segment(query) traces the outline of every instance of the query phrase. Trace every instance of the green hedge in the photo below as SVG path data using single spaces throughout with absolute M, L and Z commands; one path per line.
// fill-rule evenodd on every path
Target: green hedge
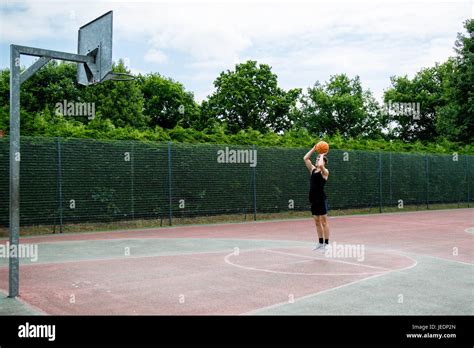
M 291 148 L 312 147 L 319 137 L 303 129 L 296 129 L 288 131 L 283 134 L 277 134 L 273 132 L 261 133 L 252 129 L 242 130 L 236 134 L 229 134 L 224 126 L 214 126 L 213 128 L 200 131 L 190 128 L 184 128 L 179 125 L 172 129 L 165 129 L 157 127 L 153 130 L 141 130 L 130 127 L 115 127 L 109 119 L 102 120 L 98 118 L 94 119 L 87 125 L 77 121 L 66 119 L 60 116 L 52 117 L 47 111 L 37 114 L 26 133 L 21 133 L 31 136 L 38 136 L 71 138 L 126 140 L 133 140 L 157 142 L 166 142 L 170 141 L 183 143 L 198 144 L 204 143 L 217 144 L 249 145 L 286 147 Z M 356 138 L 346 139 L 338 135 L 323 138 L 330 144 L 332 149 L 375 151 L 450 154 L 456 153 L 474 155 L 474 148 L 472 144 L 464 145 L 441 138 L 425 143 L 418 141 L 409 143 L 399 140 L 374 139 Z

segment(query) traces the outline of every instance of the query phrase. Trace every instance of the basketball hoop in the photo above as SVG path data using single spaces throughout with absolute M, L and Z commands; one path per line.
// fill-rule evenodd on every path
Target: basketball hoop
M 77 54 L 34 47 L 10 44 L 10 106 L 9 110 L 10 118 L 9 140 L 10 144 L 10 166 L 9 177 L 10 189 L 9 202 L 10 206 L 9 213 L 9 242 L 11 247 L 17 250 L 20 245 L 20 163 L 19 159 L 20 149 L 20 86 L 52 59 L 67 61 L 78 63 L 77 76 L 77 82 L 82 85 L 87 86 L 107 80 L 124 81 L 130 81 L 135 79 L 132 75 L 125 73 L 112 73 L 112 53 L 113 11 L 109 12 L 80 27 L 78 33 L 78 47 Z M 20 260 L 18 256 L 8 256 L 9 270 L 9 297 L 13 298 L 19 295 L 19 276 Z M 36 61 L 23 71 L 21 71 L 20 55 L 39 57 Z M 0 137 L 4 136 L 3 130 L 1 130 Z

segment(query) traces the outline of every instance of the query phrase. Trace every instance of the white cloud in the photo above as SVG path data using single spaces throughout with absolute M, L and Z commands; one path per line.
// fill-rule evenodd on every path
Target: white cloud
M 144 59 L 145 61 L 159 64 L 163 63 L 167 61 L 167 57 L 165 53 L 159 50 L 155 49 L 151 49 L 145 54 Z

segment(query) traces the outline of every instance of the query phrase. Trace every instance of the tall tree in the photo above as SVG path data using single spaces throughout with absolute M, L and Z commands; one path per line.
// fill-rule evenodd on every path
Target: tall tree
M 72 63 L 59 63 L 52 61 L 40 70 L 21 86 L 21 125 L 23 134 L 27 134 L 34 122 L 37 113 L 41 113 L 47 109 L 54 117 L 57 103 L 69 102 L 78 103 L 94 103 L 96 117 L 104 120 L 109 119 L 114 126 L 122 127 L 128 125 L 133 127 L 142 128 L 146 127 L 148 123 L 142 112 L 143 104 L 143 97 L 137 81 L 126 82 L 110 81 L 87 87 L 78 85 L 76 79 L 77 65 Z M 9 107 L 9 70 L 5 69 L 0 72 L 0 102 L 2 106 L 1 115 L 6 115 Z M 113 72 L 130 73 L 120 59 L 113 67 Z M 86 116 L 65 116 L 65 118 L 84 123 L 89 123 L 90 119 Z M 2 116 L 1 126 L 7 129 L 7 123 L 4 116 Z
M 91 86 L 81 87 L 81 102 L 91 102 L 95 103 L 95 110 L 98 118 L 104 120 L 108 119 L 112 122 L 114 126 L 120 127 L 129 126 L 143 129 L 147 127 L 149 121 L 147 117 L 143 112 L 144 99 L 138 81 L 107 81 Z M 113 65 L 112 72 L 123 73 L 131 73 L 120 59 L 118 63 Z
M 25 82 L 21 85 L 21 106 L 22 110 L 33 113 L 44 110 L 46 108 L 53 110 L 56 104 L 64 100 L 73 101 L 77 100 L 80 96 L 80 91 L 75 83 L 76 77 L 76 63 L 58 62 L 54 60 L 48 63 Z M 9 106 L 9 79 L 10 73 L 9 69 L 5 69 L 0 72 L 0 104 L 3 106 Z
M 474 20 L 466 20 L 465 25 L 468 35 L 466 36 L 459 32 L 455 45 L 455 51 L 457 55 L 454 60 L 451 78 L 447 81 L 445 93 L 444 97 L 447 104 L 439 108 L 439 113 L 436 124 L 436 127 L 439 133 L 451 140 L 467 143 L 474 143 L 474 36 Z
M 346 74 L 338 74 L 330 77 L 329 81 L 323 84 L 317 81 L 313 87 L 308 88 L 307 92 L 301 99 L 302 113 L 299 125 L 304 127 L 313 133 L 332 135 L 338 133 L 346 137 L 373 137 L 381 135 L 382 129 L 384 125 L 384 119 L 380 109 L 370 90 L 363 90 L 359 76 L 357 76 L 351 80 Z
M 178 123 L 185 128 L 199 124 L 200 120 L 200 106 L 195 102 L 193 93 L 186 91 L 182 84 L 171 79 L 163 77 L 159 73 L 154 73 L 139 77 L 141 90 L 145 99 L 143 112 L 149 119 L 149 123 L 152 127 L 157 125 L 163 128 L 174 128 Z
M 384 94 L 384 100 L 387 105 L 396 105 L 395 109 L 401 109 L 406 105 L 414 105 L 417 112 L 402 112 L 398 110 L 389 114 L 393 126 L 392 133 L 394 137 L 409 141 L 418 140 L 427 141 L 436 139 L 438 135 L 436 128 L 437 110 L 446 104 L 445 92 L 447 83 L 451 77 L 452 71 L 452 61 L 448 61 L 442 64 L 437 64 L 433 67 L 422 69 L 411 79 L 406 76 L 395 76 L 391 77 L 391 87 Z
M 215 91 L 203 104 L 203 113 L 215 119 L 226 123 L 230 132 L 235 133 L 242 129 L 252 128 L 264 133 L 270 130 L 278 132 L 291 128 L 293 121 L 291 116 L 301 90 L 293 89 L 286 91 L 279 87 L 277 75 L 272 73 L 270 65 L 259 64 L 255 61 L 250 60 L 244 63 L 237 64 L 234 71 L 229 70 L 221 73 L 214 83 Z

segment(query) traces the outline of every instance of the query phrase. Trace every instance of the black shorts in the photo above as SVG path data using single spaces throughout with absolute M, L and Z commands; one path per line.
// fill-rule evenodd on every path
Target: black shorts
M 322 201 L 316 201 L 311 204 L 311 209 L 312 215 L 326 215 L 328 211 L 328 208 L 327 199 L 326 199 Z

